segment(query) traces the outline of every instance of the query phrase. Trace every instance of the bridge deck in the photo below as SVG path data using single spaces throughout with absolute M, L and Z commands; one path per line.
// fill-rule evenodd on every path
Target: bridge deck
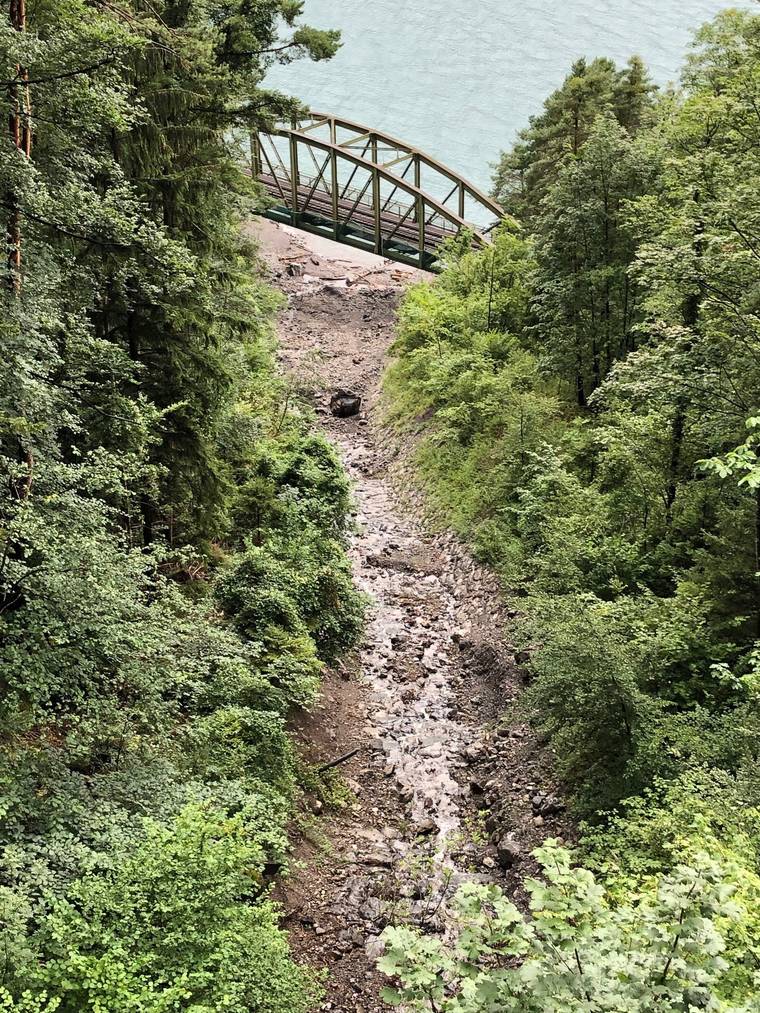
M 372 249 L 379 254 L 393 257 L 419 266 L 420 226 L 414 210 L 407 216 L 391 206 L 381 209 L 379 218 L 381 244 L 376 243 L 375 212 L 371 200 L 356 202 L 356 197 L 342 197 L 338 199 L 339 219 L 334 221 L 332 195 L 318 187 L 313 190 L 313 180 L 302 181 L 298 188 L 298 211 L 293 215 L 291 183 L 289 179 L 261 173 L 259 179 L 268 195 L 276 201 L 276 205 L 266 213 L 269 217 L 355 245 Z M 431 221 L 426 215 L 424 238 L 425 267 L 431 264 L 441 243 L 457 234 L 456 228 Z

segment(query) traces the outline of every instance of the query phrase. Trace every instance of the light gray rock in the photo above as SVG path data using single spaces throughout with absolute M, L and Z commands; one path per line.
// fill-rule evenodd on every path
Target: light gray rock
M 519 844 L 509 836 L 505 836 L 498 841 L 497 846 L 497 860 L 501 868 L 505 870 L 510 869 L 520 861 L 522 854 L 522 850 Z

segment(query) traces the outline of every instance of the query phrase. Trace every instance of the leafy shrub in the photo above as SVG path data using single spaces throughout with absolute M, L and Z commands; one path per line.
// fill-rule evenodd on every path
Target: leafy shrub
M 263 1013 L 297 1013 L 308 1008 L 316 994 L 313 980 L 290 960 L 284 935 L 277 927 L 274 909 L 262 896 L 261 868 L 265 855 L 241 819 L 221 820 L 202 810 L 187 809 L 170 829 L 146 822 L 143 839 L 132 852 L 116 856 L 110 874 L 74 882 L 40 925 L 35 942 L 44 946 L 45 961 L 24 968 L 23 983 L 34 994 L 57 998 L 60 1011 L 108 1010 L 117 1013 L 139 1009 L 151 1013 L 173 1010 L 214 1011 L 225 1009 Z
M 169 550 L 131 550 L 111 525 L 111 511 L 97 502 L 71 493 L 33 502 L 16 517 L 16 550 L 6 576 L 24 589 L 2 617 L 4 700 L 0 769 L 3 833 L 0 842 L 0 918 L 5 1008 L 24 1010 L 230 1009 L 296 1013 L 311 1003 L 313 983 L 288 960 L 286 942 L 262 893 L 260 870 L 265 863 L 286 864 L 286 831 L 298 775 L 284 721 L 289 708 L 313 700 L 324 659 L 354 643 L 363 622 L 363 601 L 353 588 L 341 538 L 346 482 L 338 473 L 333 502 L 307 519 L 309 498 L 319 482 L 305 483 L 303 502 L 287 494 L 283 526 L 268 528 L 261 546 L 240 554 L 191 593 L 162 574 Z M 167 919 L 175 919 L 176 943 L 160 948 L 158 932 L 169 934 Z M 318 442 L 311 448 L 323 464 L 337 467 L 333 453 L 323 456 Z M 196 849 L 208 849 L 208 867 L 197 867 Z M 217 886 L 227 899 L 214 906 Z M 218 601 L 230 607 L 230 617 L 219 612 Z M 215 878 L 217 865 L 228 879 Z
M 251 535 L 258 542 L 277 529 L 293 535 L 306 523 L 328 535 L 340 536 L 345 528 L 350 508 L 349 484 L 335 450 L 323 436 L 309 431 L 303 424 L 287 418 L 287 427 L 276 436 L 270 435 L 257 443 L 241 471 L 240 481 L 233 506 L 233 532 L 240 541 Z
M 603 822 L 582 828 L 585 863 L 603 875 L 609 893 L 616 903 L 626 903 L 630 897 L 652 888 L 657 879 L 679 863 L 693 864 L 699 854 L 708 851 L 720 864 L 733 870 L 736 909 L 716 913 L 715 924 L 725 940 L 728 967 L 723 986 L 724 993 L 735 1002 L 751 993 L 760 959 L 760 807 L 753 791 L 736 778 L 721 771 L 705 767 L 688 770 L 672 782 L 658 780 L 640 796 L 628 799 Z
M 354 644 L 362 627 L 364 611 L 362 598 L 353 587 L 350 571 L 340 544 L 319 534 L 314 528 L 308 527 L 297 537 L 273 537 L 262 547 L 251 547 L 218 582 L 215 593 L 218 600 L 239 631 L 249 638 L 262 641 L 269 651 L 280 654 L 289 652 L 311 665 L 310 676 L 305 676 L 302 698 L 308 698 L 308 678 L 314 679 L 319 671 L 318 657 L 329 661 Z
M 531 915 L 527 919 L 496 887 L 469 883 L 461 887 L 454 899 L 455 933 L 450 941 L 421 936 L 411 928 L 397 927 L 384 931 L 386 950 L 379 968 L 400 980 L 400 987 L 386 991 L 389 999 L 412 1010 L 446 1013 L 489 1013 L 493 1011 L 576 1013 L 577 1009 L 624 1013 L 705 1009 L 749 1013 L 757 980 L 735 1005 L 724 1002 L 723 988 L 729 963 L 723 958 L 725 943 L 715 921 L 737 913 L 731 867 L 724 868 L 700 854 L 693 865 L 680 865 L 645 893 L 625 904 L 614 904 L 589 870 L 572 866 L 570 852 L 550 842 L 536 852 L 544 879 L 527 881 Z

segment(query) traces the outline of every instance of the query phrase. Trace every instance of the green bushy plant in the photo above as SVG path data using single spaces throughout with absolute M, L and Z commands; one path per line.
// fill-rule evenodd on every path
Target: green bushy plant
M 363 599 L 353 587 L 350 571 L 340 544 L 320 534 L 318 530 L 307 528 L 300 537 L 272 538 L 264 547 L 251 547 L 218 582 L 215 592 L 217 599 L 242 635 L 263 642 L 270 655 L 290 654 L 310 665 L 311 676 L 304 675 L 306 688 L 310 676 L 313 682 L 320 669 L 319 659 L 332 660 L 355 642 L 363 623 Z
M 722 656 L 710 640 L 706 602 L 686 593 L 664 600 L 652 595 L 623 596 L 608 602 L 589 594 L 557 596 L 541 592 L 530 597 L 530 617 L 523 622 L 523 637 L 535 642 L 530 664 L 534 678 L 523 701 L 554 746 L 557 768 L 571 786 L 580 791 L 582 808 L 604 808 L 648 785 L 656 777 L 669 777 L 693 765 L 709 764 L 735 770 L 751 745 L 754 723 L 750 716 L 752 704 L 740 686 L 724 677 L 718 659 Z
M 760 920 L 757 913 L 760 902 L 760 809 L 753 791 L 739 779 L 716 768 L 704 767 L 689 768 L 674 781 L 657 780 L 642 795 L 628 799 L 602 821 L 583 828 L 584 862 L 603 876 L 613 902 L 623 903 L 652 887 L 659 877 L 681 862 L 693 864 L 697 855 L 707 850 L 722 865 L 733 869 L 737 910 L 721 911 L 715 915 L 716 926 L 725 939 L 728 965 L 724 983 L 725 995 L 737 1000 L 752 993 L 760 954 Z
M 26 989 L 34 995 L 56 997 L 61 1011 L 108 1010 L 117 1013 L 139 1009 L 151 1013 L 173 1010 L 215 1011 L 223 1009 L 261 1013 L 295 1013 L 309 1008 L 317 992 L 313 980 L 290 960 L 285 937 L 276 925 L 276 912 L 262 896 L 261 868 L 265 855 L 240 818 L 223 820 L 202 809 L 186 809 L 169 828 L 146 822 L 143 840 L 130 853 L 116 856 L 109 873 L 73 882 L 39 926 L 34 941 L 43 946 L 47 957 L 42 963 L 18 969 Z
M 334 448 L 320 435 L 309 431 L 303 423 L 286 415 L 278 434 L 270 433 L 258 441 L 240 469 L 240 480 L 233 508 L 233 533 L 241 542 L 250 537 L 258 543 L 275 529 L 292 534 L 306 523 L 316 530 L 339 537 L 345 529 L 350 509 L 349 484 Z
M 676 1013 L 698 1009 L 750 1013 L 758 984 L 756 977 L 737 1001 L 727 1000 L 723 989 L 729 965 L 724 956 L 725 942 L 717 925 L 717 918 L 730 919 L 737 911 L 732 866 L 722 867 L 703 854 L 695 857 L 694 865 L 681 864 L 629 903 L 616 904 L 588 869 L 573 866 L 571 853 L 550 841 L 536 852 L 543 878 L 526 881 L 531 917 L 524 916 L 496 887 L 470 883 L 460 888 L 453 901 L 454 931 L 449 941 L 423 936 L 413 929 L 398 927 L 384 931 L 386 950 L 379 967 L 401 983 L 386 993 L 390 1000 L 412 1010 L 452 1013 L 494 1013 L 498 1011 L 574 1013 L 580 1009 L 603 1013 L 666 1010 Z

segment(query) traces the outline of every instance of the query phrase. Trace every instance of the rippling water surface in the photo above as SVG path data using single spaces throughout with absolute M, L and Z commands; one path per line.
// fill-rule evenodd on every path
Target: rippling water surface
M 316 26 L 342 29 L 344 46 L 334 60 L 323 64 L 296 63 L 273 69 L 267 84 L 296 94 L 315 109 L 333 112 L 386 131 L 426 150 L 486 188 L 490 181 L 490 165 L 540 107 L 547 94 L 559 85 L 575 57 L 605 55 L 623 63 L 634 53 L 643 56 L 658 84 L 676 79 L 693 30 L 728 5 L 718 0 L 506 0 L 306 0 L 306 21 Z

